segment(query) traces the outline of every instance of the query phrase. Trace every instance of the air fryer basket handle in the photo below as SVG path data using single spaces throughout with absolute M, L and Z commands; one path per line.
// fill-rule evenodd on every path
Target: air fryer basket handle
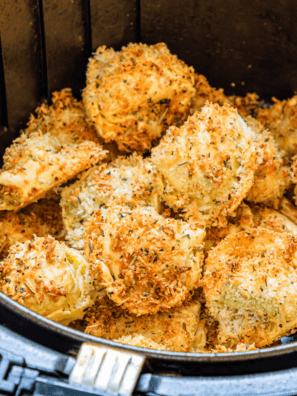
M 172 377 L 149 374 L 143 374 L 140 379 L 136 387 L 136 391 L 146 394 L 152 395 L 173 396 L 207 396 L 211 395 L 222 396 L 248 396 L 255 395 L 260 396 L 264 395 L 275 396 L 288 396 L 297 394 L 297 368 L 268 373 L 238 376 L 210 377 Z

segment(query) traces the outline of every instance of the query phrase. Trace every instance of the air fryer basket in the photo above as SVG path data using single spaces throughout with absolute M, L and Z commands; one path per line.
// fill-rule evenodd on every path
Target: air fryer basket
M 24 126 L 30 113 L 45 100 L 50 101 L 52 92 L 70 86 L 78 98 L 84 85 L 87 59 L 99 45 L 113 46 L 116 50 L 130 42 L 143 42 L 148 44 L 166 42 L 171 51 L 208 78 L 212 86 L 224 88 L 227 94 L 243 95 L 248 92 L 256 92 L 263 98 L 270 99 L 273 95 L 280 99 L 292 96 L 297 89 L 297 2 L 293 0 L 273 1 L 254 0 L 247 2 L 236 0 L 190 0 L 186 2 L 175 0 L 160 0 L 156 2 L 145 0 L 2 0 L 0 4 L 0 18 L 2 63 L 0 58 L 0 113 L 1 153 L 19 133 L 19 129 Z M 292 343 L 262 350 L 241 353 L 209 354 L 191 354 L 155 351 L 122 345 L 90 336 L 54 323 L 43 318 L 0 294 L 0 309 L 8 324 L 30 338 L 65 352 L 72 347 L 77 347 L 83 342 L 97 343 L 137 352 L 153 359 L 160 359 L 199 363 L 210 362 L 219 363 L 234 362 L 234 370 L 241 365 L 237 361 L 278 357 L 280 362 L 283 355 L 297 351 L 297 344 L 292 336 Z

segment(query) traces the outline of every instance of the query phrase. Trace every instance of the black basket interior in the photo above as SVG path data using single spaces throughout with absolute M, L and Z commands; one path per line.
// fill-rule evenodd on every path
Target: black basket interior
M 237 0 L 189 0 L 185 2 L 178 0 L 160 0 L 156 2 L 144 0 L 2 0 L 0 4 L 0 45 L 2 56 L 0 60 L 0 118 L 2 145 L 2 150 L 25 124 L 30 114 L 43 100 L 50 100 L 52 92 L 67 87 L 73 88 L 74 93 L 78 98 L 85 83 L 85 74 L 88 56 L 100 45 L 112 46 L 117 49 L 130 42 L 142 42 L 150 44 L 164 41 L 171 50 L 198 72 L 205 75 L 213 86 L 224 88 L 226 92 L 243 95 L 247 92 L 256 92 L 263 98 L 277 97 L 281 99 L 292 96 L 297 89 L 297 26 L 295 19 L 297 12 L 297 2 L 293 0 L 252 0 L 248 2 Z M 9 135 L 5 127 L 10 129 Z

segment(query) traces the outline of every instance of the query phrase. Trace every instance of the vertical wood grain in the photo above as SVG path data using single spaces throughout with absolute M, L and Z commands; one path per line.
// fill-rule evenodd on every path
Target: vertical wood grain
M 185 2 L 178 0 L 160 0 L 156 2 L 148 0 L 141 0 L 141 33 L 143 41 L 150 44 L 162 41 L 166 43 L 172 52 L 176 54 L 188 64 L 193 65 L 196 71 L 205 75 L 213 86 L 225 88 L 227 93 L 245 94 L 247 91 L 259 93 L 262 97 L 269 97 L 275 95 L 281 98 L 291 96 L 297 89 L 297 26 L 296 22 L 297 8 L 297 2 L 293 0 L 280 1 L 274 0 L 254 0 L 250 1 L 230 0 L 226 1 L 218 0 L 189 0 Z
M 85 76 L 87 60 L 90 53 L 89 42 L 88 9 L 88 2 L 84 0 L 43 0 L 42 4 L 43 8 L 45 46 L 46 56 L 48 98 L 51 98 L 52 92 L 67 87 L 73 88 L 75 96 L 80 96 L 80 92 L 83 88 L 85 84 Z
M 40 37 L 39 8 L 37 0 L 2 0 L 0 3 L 0 29 L 2 52 L 6 101 L 7 117 L 7 121 L 9 128 L 12 132 L 17 130 L 25 125 L 28 120 L 29 115 L 37 106 L 40 101 L 43 94 L 42 89 L 42 66 Z
M 1 39 L 0 42 L 0 127 L 4 127 L 7 126 L 7 119 L 6 100 L 5 87 L 4 76 L 3 63 L 2 54 Z
M 104 0 L 100 1 L 96 0 L 90 0 L 90 10 L 92 39 L 92 50 L 95 51 L 100 46 L 105 45 L 108 47 L 112 47 L 118 51 L 122 46 L 132 42 L 137 42 L 139 38 L 138 37 L 138 0 Z

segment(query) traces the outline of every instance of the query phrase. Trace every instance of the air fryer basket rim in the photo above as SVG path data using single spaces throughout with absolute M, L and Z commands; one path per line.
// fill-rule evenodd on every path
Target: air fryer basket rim
M 282 345 L 263 349 L 243 352 L 221 353 L 188 353 L 165 351 L 159 351 L 126 345 L 89 335 L 54 322 L 36 313 L 16 302 L 9 297 L 0 292 L 0 305 L 3 305 L 10 310 L 32 321 L 40 327 L 48 329 L 54 332 L 67 337 L 74 341 L 81 343 L 99 344 L 108 347 L 129 352 L 129 351 L 144 355 L 148 358 L 155 358 L 165 360 L 196 362 L 202 363 L 205 362 L 214 363 L 231 362 L 253 360 L 260 358 L 269 358 L 283 355 L 297 351 L 297 341 L 286 345 Z

